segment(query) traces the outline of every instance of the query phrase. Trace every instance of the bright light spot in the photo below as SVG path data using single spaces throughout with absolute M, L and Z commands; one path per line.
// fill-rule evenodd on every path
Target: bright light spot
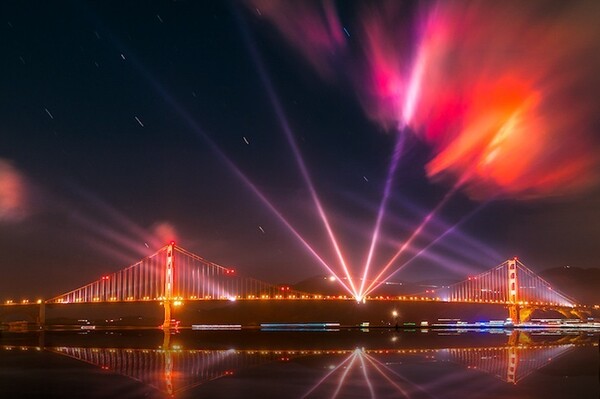
M 178 300 L 177 300 L 173 302 L 173 305 L 176 306 L 180 306 L 184 303 L 182 301 Z
M 234 296 L 230 297 L 229 296 L 228 300 L 234 302 L 236 301 L 236 297 Z
M 392 311 L 392 316 L 395 317 L 399 316 L 398 315 L 398 312 L 395 310 Z
M 332 282 L 336 281 L 336 277 L 334 276 L 330 276 L 329 279 L 329 281 L 333 281 Z

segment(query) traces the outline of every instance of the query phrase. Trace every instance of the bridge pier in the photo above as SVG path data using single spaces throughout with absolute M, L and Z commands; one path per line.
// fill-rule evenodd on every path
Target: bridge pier
M 43 329 L 45 325 L 46 319 L 46 314 L 45 303 L 43 300 L 39 305 L 39 312 L 38 316 L 37 321 L 38 326 Z
M 519 313 L 519 309 L 518 305 L 517 305 L 511 304 L 513 305 L 508 305 L 509 314 L 509 318 L 511 319 L 513 323 L 519 323 L 520 321 Z
M 529 321 L 533 312 L 536 309 L 529 307 L 521 307 L 519 310 L 519 322 L 523 323 Z
M 39 332 L 38 339 L 38 345 L 40 349 L 44 349 L 45 347 L 45 331 L 43 330 Z
M 171 325 L 171 302 L 170 300 L 167 300 L 163 301 L 164 310 L 164 314 L 163 329 L 167 330 L 170 329 Z
M 521 305 L 517 304 L 508 305 L 509 315 L 513 323 L 524 323 L 530 320 L 532 314 L 535 309 L 530 307 L 525 307 Z

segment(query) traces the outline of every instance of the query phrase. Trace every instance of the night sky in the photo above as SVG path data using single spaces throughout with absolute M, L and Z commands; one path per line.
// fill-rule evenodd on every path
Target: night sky
M 11 1 L 0 4 L 1 65 L 0 88 L 0 299 L 50 297 L 80 286 L 150 255 L 173 238 L 181 247 L 245 275 L 276 283 L 293 282 L 328 273 L 265 202 L 265 198 L 335 271 L 341 270 L 305 178 L 309 176 L 353 274 L 362 274 L 392 158 L 398 159 L 371 267 L 375 274 L 430 214 L 420 234 L 395 264 L 399 266 L 426 248 L 391 278 L 395 280 L 459 279 L 487 270 L 516 254 L 533 271 L 565 266 L 599 268 L 597 243 L 600 236 L 600 193 L 598 186 L 600 68 L 600 8 L 597 2 L 516 3 L 492 9 L 466 2 L 455 6 L 402 2 L 302 2 L 286 4 L 258 1 L 44 2 Z M 290 137 L 300 153 L 308 175 L 303 176 Z M 417 91 L 415 105 L 408 103 L 413 80 Z M 425 65 L 420 76 L 416 65 Z

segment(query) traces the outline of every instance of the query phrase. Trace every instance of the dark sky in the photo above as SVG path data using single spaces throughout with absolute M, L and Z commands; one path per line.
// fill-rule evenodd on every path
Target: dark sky
M 96 2 L 41 2 L 13 1 L 0 5 L 0 135 L 0 298 L 48 297 L 67 291 L 134 263 L 172 239 L 185 248 L 219 264 L 234 267 L 240 274 L 274 282 L 295 282 L 317 274 L 328 274 L 249 186 L 250 181 L 333 266 L 337 261 L 266 87 L 271 85 L 353 272 L 358 275 L 364 265 L 397 133 L 369 115 L 365 97 L 351 82 L 358 69 L 343 58 L 336 59 L 334 72 L 345 79 L 328 79 L 253 6 L 224 1 Z M 600 197 L 595 183 L 576 193 L 537 195 L 533 198 L 509 195 L 477 197 L 468 190 L 456 190 L 424 229 L 425 236 L 414 241 L 417 252 L 453 226 L 458 225 L 397 274 L 394 279 L 461 278 L 484 271 L 517 254 L 533 271 L 562 266 L 597 267 L 597 243 L 600 236 Z M 395 177 L 373 268 L 380 267 L 452 188 L 448 181 L 428 178 L 427 166 L 438 150 L 409 126 L 403 132 L 405 143 Z M 346 3 L 338 12 L 349 47 L 360 44 L 359 3 Z M 418 11 L 406 6 L 399 24 L 411 21 Z M 589 120 L 586 125 L 595 133 L 598 120 Z

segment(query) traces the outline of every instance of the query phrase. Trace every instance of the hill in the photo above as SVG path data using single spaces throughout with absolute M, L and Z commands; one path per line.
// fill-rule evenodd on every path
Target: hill
M 580 303 L 589 305 L 600 304 L 600 269 L 592 268 L 586 269 L 582 268 L 565 266 L 563 267 L 548 269 L 538 274 L 547 281 L 560 292 L 575 299 Z

